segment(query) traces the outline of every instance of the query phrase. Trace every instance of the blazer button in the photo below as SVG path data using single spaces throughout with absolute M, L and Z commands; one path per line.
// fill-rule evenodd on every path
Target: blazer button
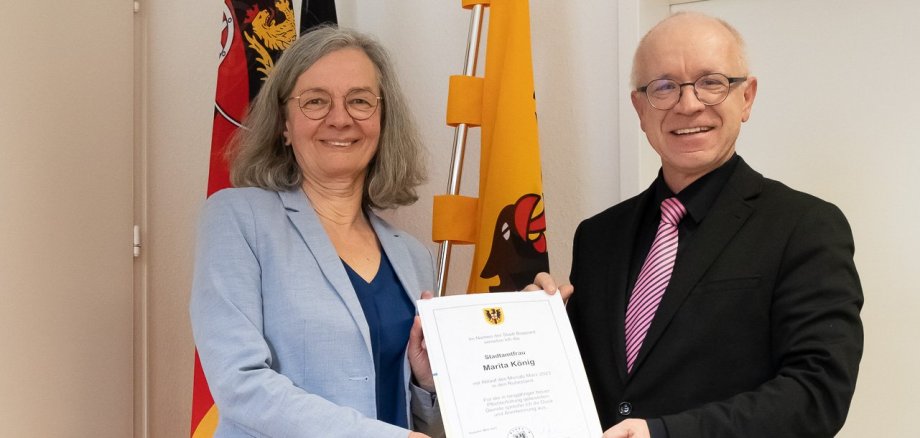
M 631 403 L 627 402 L 621 402 L 618 406 L 618 413 L 622 416 L 630 416 L 633 410 Z

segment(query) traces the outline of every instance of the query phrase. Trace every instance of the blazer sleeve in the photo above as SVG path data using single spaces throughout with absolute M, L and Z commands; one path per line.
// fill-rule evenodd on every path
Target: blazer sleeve
M 662 417 L 671 438 L 762 437 L 832 437 L 843 426 L 854 391 L 863 345 L 863 330 L 859 314 L 863 301 L 863 295 L 853 258 L 854 244 L 850 228 L 842 212 L 831 204 L 820 200 L 802 213 L 789 236 L 777 274 L 770 317 L 771 323 L 773 361 L 777 366 L 776 376 L 752 390 L 690 410 Z
M 245 199 L 216 193 L 206 204 L 200 224 L 190 311 L 193 333 L 209 386 L 219 410 L 220 422 L 219 429 L 238 429 L 251 436 L 292 437 L 312 436 L 335 437 L 365 436 L 403 438 L 409 434 L 407 430 L 365 416 L 353 408 L 338 405 L 298 387 L 286 376 L 272 369 L 273 358 L 272 349 L 264 337 L 261 288 L 261 272 L 256 229 L 258 225 L 251 204 Z
M 413 425 L 413 429 L 423 433 L 433 438 L 440 438 L 445 436 L 444 428 L 439 406 L 436 395 L 410 383 L 409 387 L 410 395 L 410 408 L 412 415 Z

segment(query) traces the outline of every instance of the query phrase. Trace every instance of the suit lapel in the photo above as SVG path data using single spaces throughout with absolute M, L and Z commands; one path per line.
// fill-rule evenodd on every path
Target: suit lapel
M 704 219 L 692 237 L 693 243 L 681 249 L 677 256 L 673 273 L 668 287 L 642 345 L 634 367 L 634 371 L 639 368 L 688 296 L 717 258 L 754 211 L 754 207 L 747 200 L 759 194 L 762 186 L 762 176 L 749 167 L 744 161 L 740 160 L 735 171 L 728 181 Z
M 390 264 L 401 284 L 405 292 L 414 306 L 421 293 L 418 278 L 414 270 L 408 247 L 401 232 L 391 227 L 382 219 L 368 209 L 367 214 L 383 251 L 390 260 Z M 411 370 L 407 355 L 404 355 L 403 364 L 403 376 L 404 382 L 409 382 Z
M 299 188 L 284 192 L 278 192 L 290 220 L 303 239 L 308 249 L 313 255 L 317 262 L 323 275 L 342 300 L 362 334 L 369 356 L 372 352 L 369 329 L 362 308 L 352 284 L 336 251 L 305 194 Z
M 411 267 L 412 266 L 411 259 L 407 246 L 400 232 L 390 227 L 380 218 L 372 212 L 368 211 L 368 216 L 383 250 L 390 261 L 390 264 L 401 283 L 410 301 L 414 303 L 420 297 L 421 289 L 417 277 Z

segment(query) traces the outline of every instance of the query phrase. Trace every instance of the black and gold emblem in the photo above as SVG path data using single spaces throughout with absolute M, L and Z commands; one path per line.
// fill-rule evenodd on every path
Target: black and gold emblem
M 495 308 L 484 308 L 483 311 L 486 322 L 492 325 L 498 325 L 504 323 L 504 313 L 501 307 L 497 307 Z

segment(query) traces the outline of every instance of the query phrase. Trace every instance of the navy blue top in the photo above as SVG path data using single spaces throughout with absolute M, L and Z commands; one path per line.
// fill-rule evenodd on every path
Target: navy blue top
M 406 394 L 404 387 L 403 367 L 409 334 L 415 315 L 415 308 L 398 279 L 385 253 L 381 252 L 381 261 L 376 275 L 369 284 L 347 264 L 343 263 L 359 300 L 369 327 L 373 357 L 376 373 L 376 393 L 377 419 L 401 427 L 408 428 L 408 419 L 406 409 Z

